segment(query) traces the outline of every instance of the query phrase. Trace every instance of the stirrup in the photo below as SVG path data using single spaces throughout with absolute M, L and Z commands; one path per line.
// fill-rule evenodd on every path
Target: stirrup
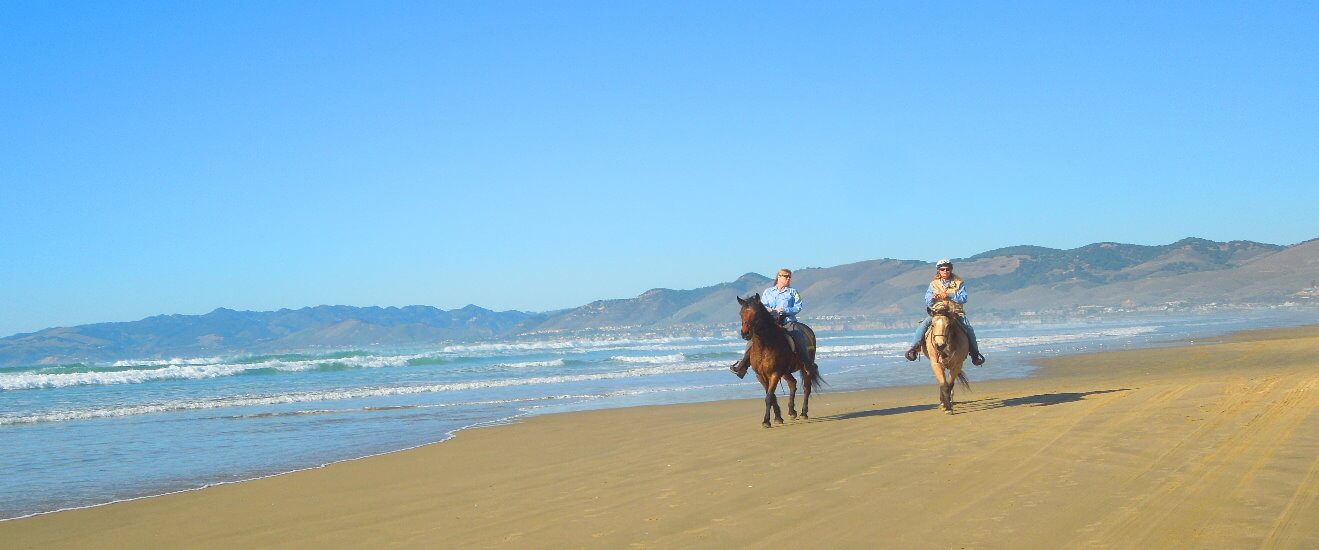
M 983 365 L 986 361 L 985 357 L 981 354 L 977 353 L 977 354 L 973 355 L 972 360 L 973 365 L 978 366 Z

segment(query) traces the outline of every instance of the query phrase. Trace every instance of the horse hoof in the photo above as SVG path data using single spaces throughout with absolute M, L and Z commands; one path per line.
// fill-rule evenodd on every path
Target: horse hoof
M 804 420 L 808 420 L 809 418 L 810 417 L 806 414 L 804 413 L 800 415 L 800 419 Z
M 781 418 L 777 418 L 776 420 L 775 418 L 775 423 L 780 424 L 784 424 L 784 420 Z
M 790 414 L 790 419 L 795 420 L 799 419 L 799 415 L 795 413 L 791 413 L 793 414 Z
M 773 426 L 768 422 L 763 422 L 762 424 L 763 428 L 770 428 Z

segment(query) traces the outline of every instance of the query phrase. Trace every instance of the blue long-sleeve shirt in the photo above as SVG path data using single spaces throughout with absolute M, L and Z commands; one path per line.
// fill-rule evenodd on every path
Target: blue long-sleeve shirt
M 963 283 L 956 293 L 949 295 L 948 299 L 957 304 L 965 304 L 968 298 L 965 283 Z M 927 308 L 933 307 L 934 303 L 935 285 L 931 284 L 927 289 L 924 300 Z M 936 282 L 942 284 L 947 284 L 941 279 Z
M 793 322 L 797 322 L 796 318 L 796 314 L 800 312 L 802 308 L 802 300 L 800 295 L 797 290 L 789 286 L 780 291 L 776 286 L 766 289 L 761 295 L 761 302 L 769 310 L 782 309 L 786 318 Z

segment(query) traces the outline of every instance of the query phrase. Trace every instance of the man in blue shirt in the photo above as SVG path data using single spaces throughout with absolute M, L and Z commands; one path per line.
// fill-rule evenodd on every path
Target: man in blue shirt
M 956 313 L 968 337 L 971 358 L 974 365 L 982 365 L 985 361 L 984 356 L 980 354 L 976 337 L 973 328 L 965 316 L 964 305 L 968 298 L 963 280 L 952 272 L 953 264 L 949 259 L 941 259 L 936 264 L 936 274 L 925 292 L 925 304 L 928 310 L 937 302 L 944 301 L 948 302 L 951 310 Z M 924 336 L 931 323 L 931 319 L 928 315 L 916 331 L 915 338 L 905 356 L 908 361 L 915 361 L 922 345 Z
M 798 353 L 802 356 L 804 361 L 808 361 L 805 351 L 806 345 L 803 334 L 796 326 L 796 315 L 802 310 L 802 300 L 798 291 L 790 286 L 792 272 L 785 268 L 778 270 L 775 286 L 765 289 L 761 294 L 761 302 L 772 314 L 776 315 L 791 337 Z M 749 358 L 750 344 L 741 359 L 729 368 L 739 379 L 744 377 L 750 365 Z

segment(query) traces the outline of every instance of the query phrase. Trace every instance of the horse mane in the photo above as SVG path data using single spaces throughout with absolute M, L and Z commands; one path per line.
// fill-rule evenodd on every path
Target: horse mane
M 759 293 L 755 293 L 746 300 L 748 307 L 752 308 L 754 312 L 752 332 L 760 334 L 761 338 L 778 339 L 782 339 L 786 344 L 787 334 L 776 324 L 773 316 L 761 301 Z
M 938 301 L 931 306 L 927 311 L 932 316 L 942 315 L 947 316 L 951 316 L 953 313 L 952 308 L 947 301 Z

